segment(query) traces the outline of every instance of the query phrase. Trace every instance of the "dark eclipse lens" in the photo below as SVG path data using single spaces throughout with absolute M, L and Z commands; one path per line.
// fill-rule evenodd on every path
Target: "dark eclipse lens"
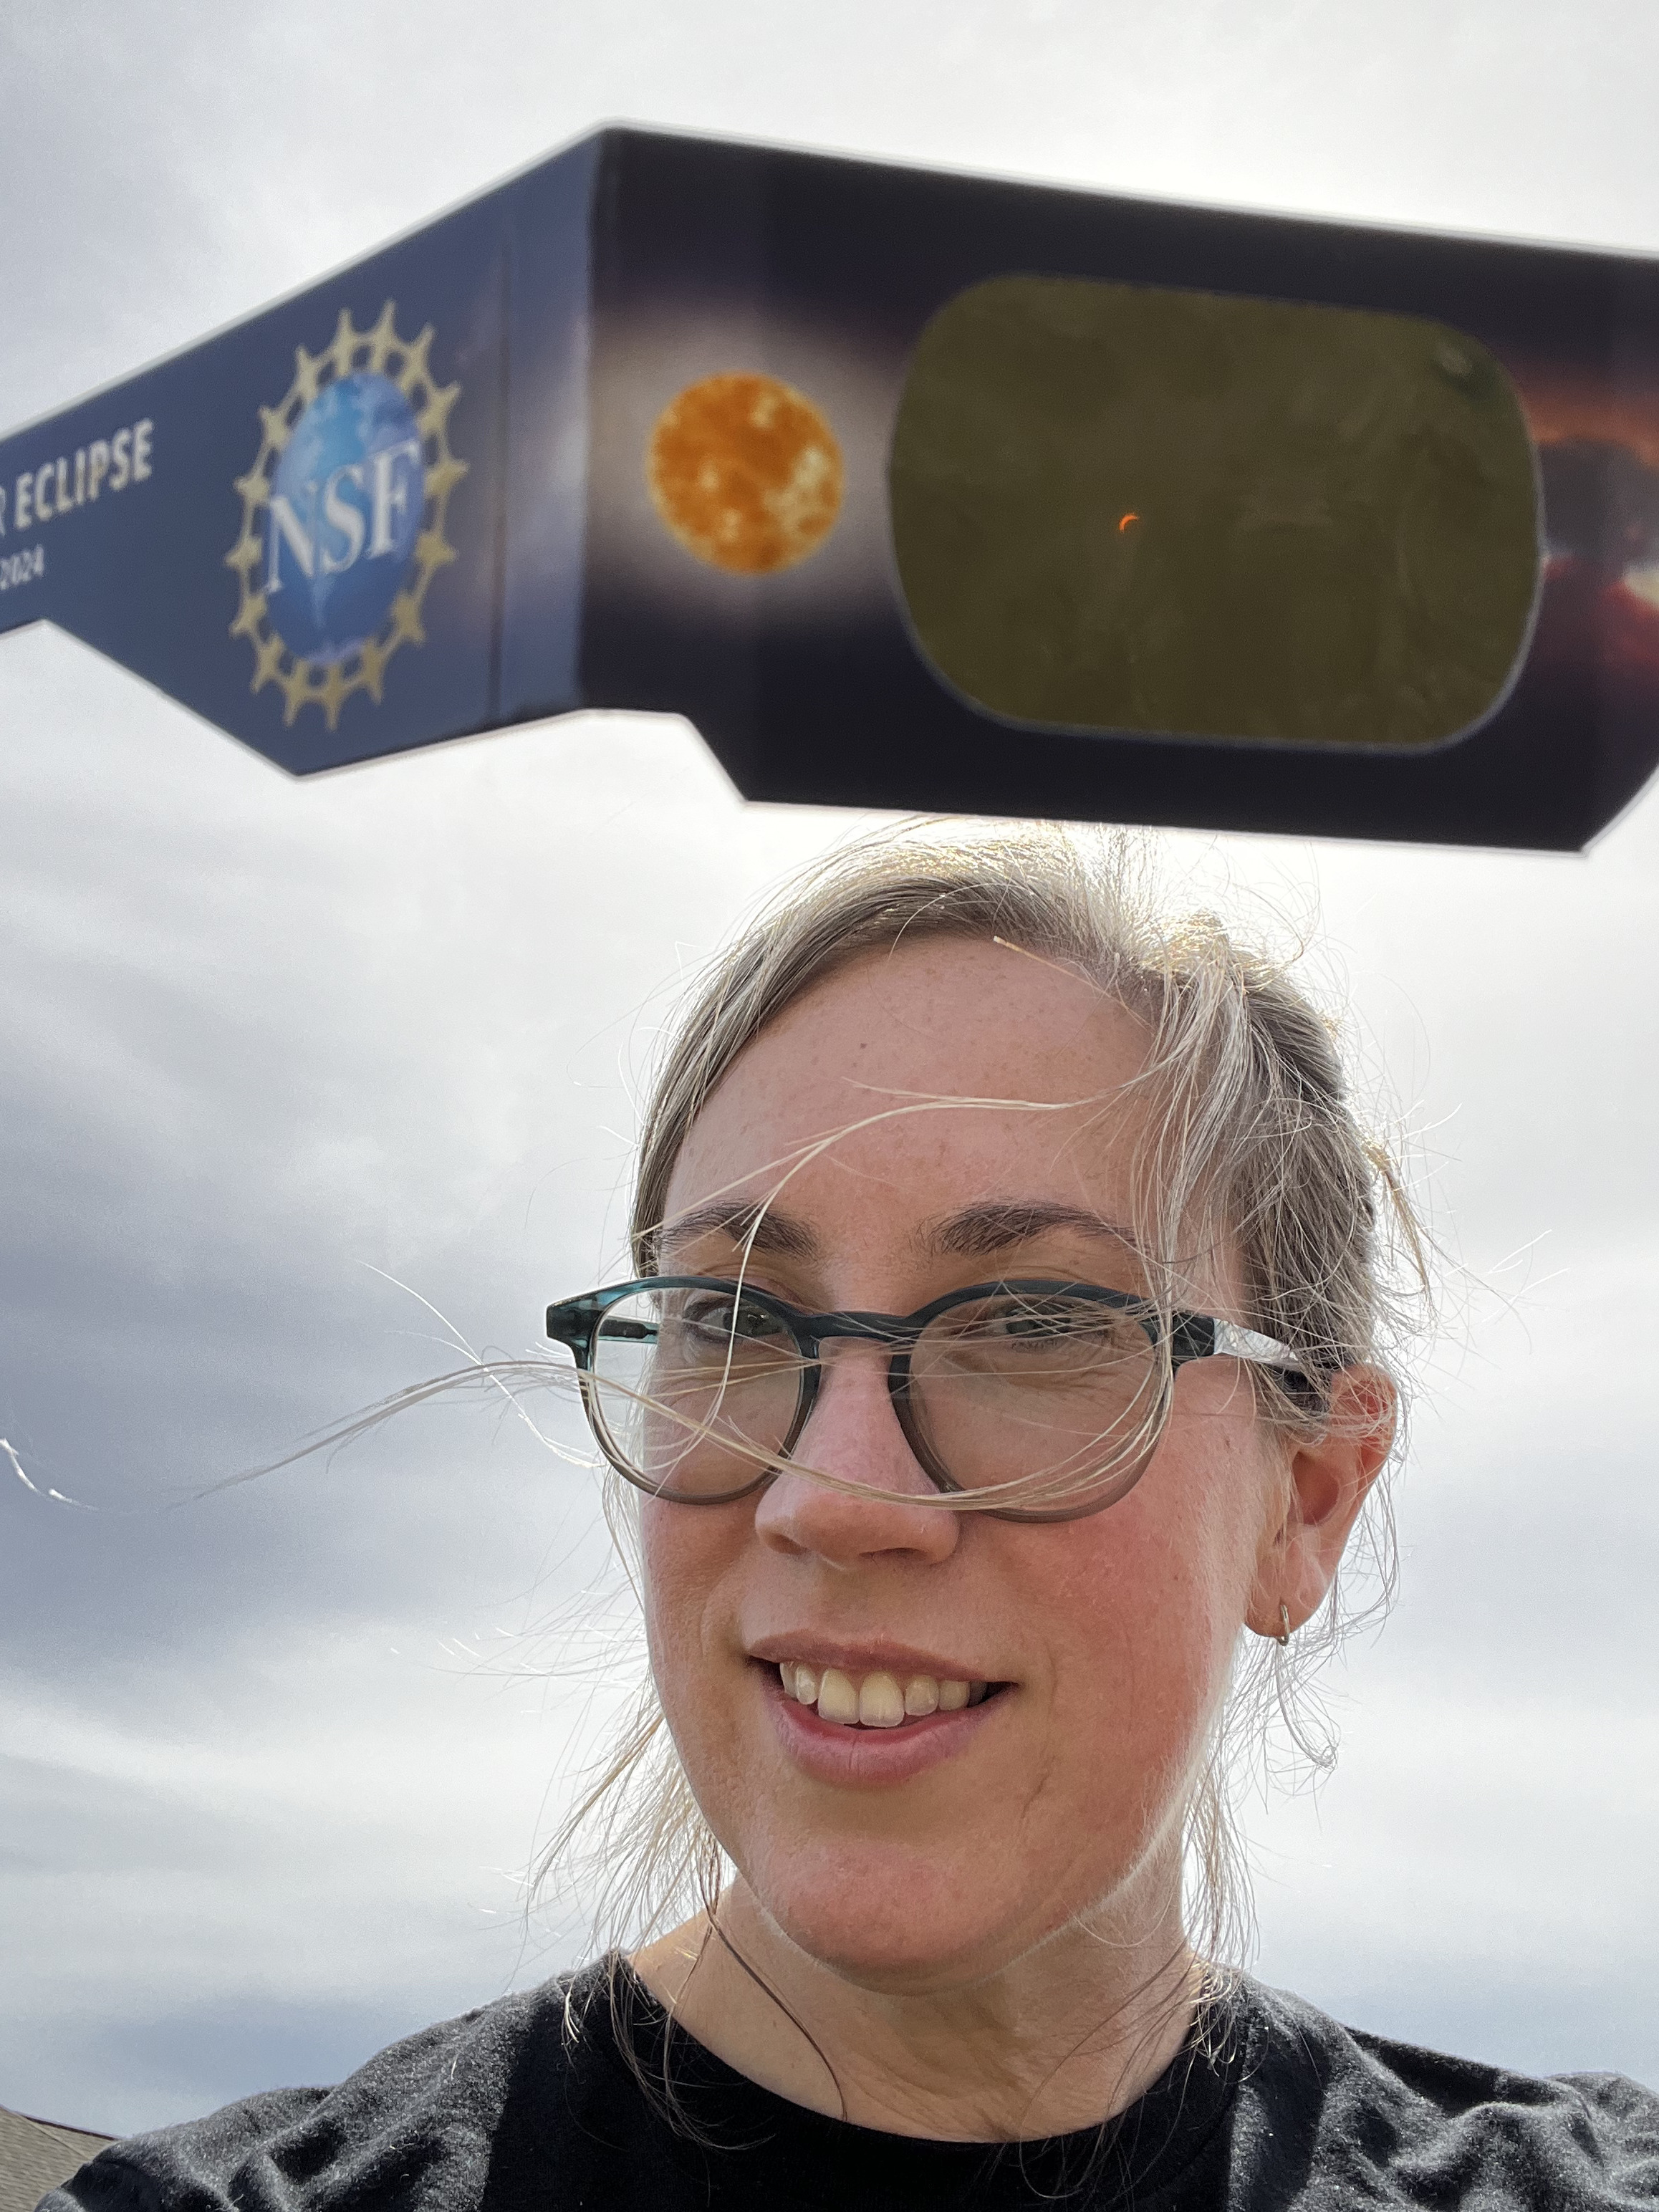
M 975 285 L 939 311 L 918 343 L 901 402 L 890 463 L 891 520 L 898 574 L 918 642 L 942 676 L 977 706 L 1017 722 L 1302 744 L 1425 748 L 1463 733 L 1498 705 L 1526 647 L 1540 574 L 1534 453 L 1516 393 L 1489 351 L 1448 325 L 1398 315 L 1073 279 L 1011 275 Z

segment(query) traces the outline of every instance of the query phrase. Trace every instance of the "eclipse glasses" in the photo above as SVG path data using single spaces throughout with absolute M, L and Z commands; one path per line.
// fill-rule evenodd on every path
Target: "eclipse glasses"
M 1659 764 L 1659 269 L 1647 259 L 1182 207 L 621 129 L 604 131 L 302 294 L 0 442 L 0 631 L 46 620 L 81 638 L 286 769 L 301 775 L 592 707 L 665 712 L 691 719 L 743 793 L 759 799 L 1558 848 L 1579 848 L 1626 806 Z

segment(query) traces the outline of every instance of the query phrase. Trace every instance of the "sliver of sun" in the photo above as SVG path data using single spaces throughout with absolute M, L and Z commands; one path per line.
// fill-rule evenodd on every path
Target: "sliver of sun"
M 837 520 L 845 487 L 841 450 L 823 414 L 804 393 L 775 378 L 752 373 L 727 373 L 706 378 L 680 392 L 662 411 L 653 428 L 646 455 L 646 480 L 657 513 L 672 536 L 699 560 L 733 574 L 767 574 L 796 564 L 817 550 Z
M 1127 511 L 1121 515 L 1117 525 L 1121 535 L 1126 532 L 1131 525 L 1137 524 L 1140 519 L 1139 514 L 1133 511 Z

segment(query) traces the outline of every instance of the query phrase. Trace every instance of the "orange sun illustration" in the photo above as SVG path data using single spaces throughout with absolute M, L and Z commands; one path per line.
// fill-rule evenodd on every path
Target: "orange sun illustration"
M 727 373 L 706 378 L 685 388 L 664 409 L 653 428 L 647 454 L 646 477 L 657 512 L 675 538 L 697 558 L 731 573 L 768 574 L 794 565 L 814 552 L 835 525 L 842 501 L 845 477 L 840 448 L 824 416 L 806 395 L 775 378 L 752 373 Z

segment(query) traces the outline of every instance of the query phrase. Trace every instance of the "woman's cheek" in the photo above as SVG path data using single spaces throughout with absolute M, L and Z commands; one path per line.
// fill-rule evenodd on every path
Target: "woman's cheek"
M 675 1548 L 661 1522 L 667 1508 L 647 1502 L 641 1510 L 641 1528 L 643 1574 L 643 1610 L 650 1665 L 660 1699 L 678 1741 L 681 1730 L 680 1704 L 690 1677 L 695 1675 L 696 1640 L 687 1616 L 684 1553 Z
M 726 1552 L 718 1528 L 707 1524 L 721 1517 L 717 1512 L 701 1516 L 693 1508 L 647 1500 L 641 1511 L 641 1556 L 644 1571 L 644 1613 L 651 1666 L 671 1730 L 689 1765 L 706 1746 L 717 1743 L 725 1729 L 734 1689 L 732 1675 L 741 1667 L 721 1635 L 717 1606 Z
M 1232 1513 L 1215 1514 L 1212 1483 L 1182 1481 L 1182 1474 L 1220 1474 L 1213 1462 L 1203 1470 L 1157 1469 L 1117 1507 L 1063 1531 L 1032 1530 L 1032 1535 L 1069 1535 L 1062 1553 L 1049 1559 L 1046 1589 L 1035 1573 L 1027 1583 L 1031 1617 L 1064 1629 L 1062 1647 L 1054 1653 L 1059 1741 L 1090 1761 L 1091 1785 L 1097 1790 L 1133 1789 L 1136 1769 L 1148 1778 L 1183 1764 L 1201 1741 L 1229 1674 L 1245 1574 L 1244 1553 Z

